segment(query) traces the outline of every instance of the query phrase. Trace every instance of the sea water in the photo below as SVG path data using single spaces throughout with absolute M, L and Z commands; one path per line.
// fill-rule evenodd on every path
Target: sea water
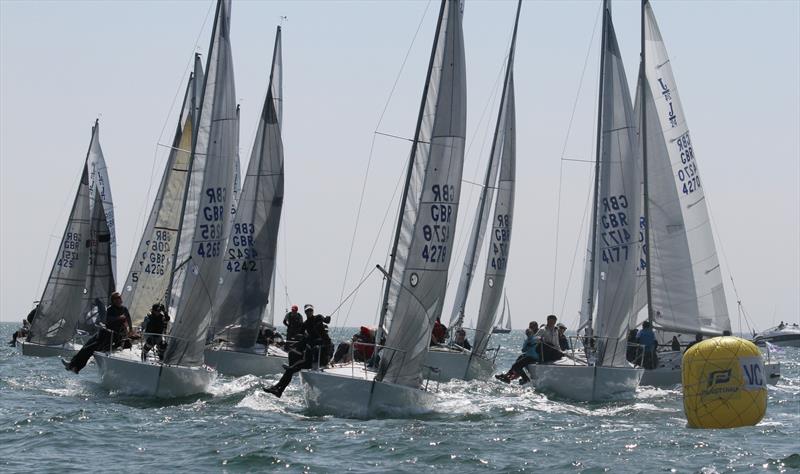
M 306 415 L 298 376 L 280 400 L 262 390 L 279 377 L 220 377 L 209 394 L 173 400 L 152 400 L 112 393 L 99 386 L 96 365 L 90 364 L 78 376 L 65 371 L 57 358 L 42 359 L 22 356 L 19 349 L 4 345 L 0 349 L 0 472 L 58 472 L 84 470 L 124 472 L 169 471 L 216 472 L 273 471 L 302 472 L 415 472 L 439 469 L 454 472 L 541 472 L 800 472 L 800 348 L 785 348 L 773 355 L 782 363 L 782 377 L 777 386 L 770 386 L 767 414 L 757 426 L 725 430 L 687 429 L 680 389 L 639 388 L 634 401 L 590 404 L 551 399 L 531 389 L 492 380 L 479 382 L 456 381 L 440 384 L 435 414 L 405 419 L 358 420 Z M 498 371 L 507 369 L 516 357 L 524 335 L 516 330 L 508 335 L 495 335 L 492 342 L 502 344 L 497 360 Z M 16 325 L 0 324 L 0 341 L 8 341 Z M 344 338 L 356 329 L 336 331 Z

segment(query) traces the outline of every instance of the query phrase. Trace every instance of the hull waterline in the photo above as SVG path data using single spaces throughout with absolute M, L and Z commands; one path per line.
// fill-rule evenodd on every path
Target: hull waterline
M 101 385 L 108 389 L 130 395 L 161 398 L 175 398 L 189 396 L 207 392 L 210 385 L 216 378 L 216 372 L 205 366 L 192 367 L 182 366 L 173 366 L 152 362 L 143 362 L 134 357 L 127 357 L 121 353 L 110 354 L 95 351 L 94 355 L 100 375 Z M 134 355 L 130 350 L 128 355 Z

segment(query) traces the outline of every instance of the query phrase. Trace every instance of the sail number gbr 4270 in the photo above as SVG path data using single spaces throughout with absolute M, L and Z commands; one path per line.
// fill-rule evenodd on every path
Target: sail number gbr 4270
M 424 261 L 432 263 L 446 262 L 448 247 L 451 237 L 451 226 L 454 208 L 453 203 L 456 198 L 454 185 L 444 185 L 435 184 L 431 186 L 432 201 L 428 203 L 430 215 L 430 223 L 422 225 L 422 235 L 425 241 L 422 249 L 421 256 Z

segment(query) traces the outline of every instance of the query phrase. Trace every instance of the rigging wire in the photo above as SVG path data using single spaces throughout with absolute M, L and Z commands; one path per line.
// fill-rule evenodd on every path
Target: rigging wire
M 553 284 L 551 306 L 555 312 L 555 305 L 557 281 L 560 218 L 564 161 L 581 161 L 565 158 L 566 151 L 577 107 L 581 93 L 582 87 L 598 25 L 602 10 L 602 4 L 596 16 L 594 25 L 579 81 L 577 94 L 574 101 L 562 150 L 560 162 L 559 181 L 557 200 L 555 231 L 555 249 L 554 253 Z M 562 310 L 559 314 L 563 314 L 563 310 L 566 300 L 566 290 L 565 293 L 564 303 L 562 306 Z M 567 282 L 568 288 L 572 273 L 572 266 L 570 269 L 570 276 Z M 575 256 L 573 256 L 573 264 L 574 266 Z
M 426 5 L 410 44 L 407 50 L 389 93 L 374 130 L 369 150 L 367 164 L 363 178 L 358 207 L 345 270 L 340 297 L 340 301 L 344 295 L 350 268 L 354 246 L 359 226 L 370 169 L 374 154 L 374 149 L 376 138 L 378 131 L 390 104 L 399 81 L 417 38 L 429 9 L 432 0 L 429 0 Z

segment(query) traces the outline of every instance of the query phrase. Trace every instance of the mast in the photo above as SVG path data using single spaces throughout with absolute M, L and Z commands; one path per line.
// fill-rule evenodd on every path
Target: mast
M 379 344 L 382 336 L 385 317 L 388 310 L 388 300 L 395 263 L 396 255 L 403 221 L 406 202 L 410 186 L 419 137 L 421 129 L 433 66 L 435 58 L 436 48 L 441 30 L 444 11 L 448 0 L 442 0 L 426 76 L 418 117 L 413 144 L 408 163 L 407 172 L 399 209 L 398 217 L 388 269 L 386 272 L 386 282 L 377 332 L 375 342 L 376 346 Z
M 640 68 L 640 82 L 642 85 L 640 92 L 641 114 L 641 120 L 640 139 L 642 143 L 643 194 L 643 215 L 645 222 L 644 243 L 646 250 L 645 256 L 646 260 L 646 264 L 645 269 L 646 273 L 647 313 L 647 320 L 653 324 L 652 291 L 651 264 L 649 256 L 650 250 L 650 229 L 649 206 L 649 190 L 648 175 L 647 142 L 646 133 L 647 127 L 646 114 L 646 87 L 648 87 L 645 64 L 646 64 L 645 37 L 645 7 L 649 0 L 642 0 L 641 7 L 641 27 L 640 50 L 641 65 Z
M 469 251 L 467 255 L 470 259 L 467 272 L 465 276 L 466 282 L 461 300 L 455 302 L 459 315 L 455 326 L 460 328 L 463 323 L 464 312 L 469 290 L 473 279 L 475 267 L 475 260 L 477 256 L 479 241 L 478 235 L 486 232 L 483 223 L 490 207 L 485 204 L 490 189 L 494 192 L 491 180 L 494 157 L 497 146 L 497 139 L 499 134 L 510 76 L 513 65 L 515 46 L 522 0 L 518 0 L 512 37 L 498 112 L 494 135 L 482 191 L 479 199 L 477 220 L 474 227 L 475 233 L 471 238 Z M 495 176 L 495 182 L 499 174 L 499 172 Z
M 194 151 L 197 131 L 197 112 L 200 104 L 196 104 L 197 98 L 197 86 L 196 75 L 190 72 L 190 79 L 192 83 L 191 101 L 192 105 L 190 114 L 192 126 L 192 132 L 191 149 L 187 171 L 187 176 L 181 203 L 181 208 L 179 222 L 177 228 L 176 245 L 180 245 L 188 195 L 190 188 L 193 167 L 195 155 Z M 177 260 L 179 254 L 176 250 L 171 266 L 169 283 L 165 297 L 165 308 L 170 309 L 175 272 L 179 266 Z M 200 53 L 195 53 L 195 66 L 200 60 Z M 216 28 L 216 15 L 214 28 Z M 182 261 L 180 265 L 184 265 Z
M 605 71 L 605 60 L 607 29 L 607 19 L 610 13 L 610 0 L 603 0 L 603 15 L 601 35 L 601 44 L 600 67 L 598 94 L 595 171 L 592 207 L 592 227 L 590 249 L 590 272 L 588 297 L 589 299 L 586 331 L 590 337 L 593 333 L 593 315 L 595 303 L 594 293 L 595 287 L 597 236 L 597 215 L 598 207 L 602 145 L 603 91 Z

